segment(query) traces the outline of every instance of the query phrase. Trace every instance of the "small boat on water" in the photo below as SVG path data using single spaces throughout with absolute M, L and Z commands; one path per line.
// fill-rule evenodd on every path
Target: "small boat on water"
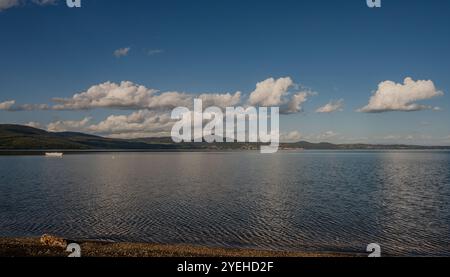
M 45 153 L 45 155 L 46 157 L 59 158 L 63 157 L 64 154 L 63 153 L 55 152 L 50 153 L 49 151 L 49 153 Z

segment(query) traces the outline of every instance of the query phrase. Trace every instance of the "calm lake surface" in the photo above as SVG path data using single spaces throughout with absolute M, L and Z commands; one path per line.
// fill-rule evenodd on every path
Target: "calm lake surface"
M 61 160 L 36 156 L 0 156 L 0 237 L 38 236 L 48 233 L 76 239 L 165 243 L 180 243 L 210 246 L 281 250 L 344 251 L 364 253 L 367 245 L 373 242 L 380 243 L 384 255 L 450 255 L 450 151 L 386 151 L 368 152 L 306 151 L 302 152 L 282 152 L 272 155 L 263 155 L 256 152 L 208 153 L 113 153 L 65 155 Z

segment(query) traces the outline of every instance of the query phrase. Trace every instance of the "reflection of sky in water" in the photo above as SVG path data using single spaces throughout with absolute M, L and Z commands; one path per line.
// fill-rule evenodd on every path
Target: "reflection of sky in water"
M 184 243 L 214 246 L 301 250 L 345 251 L 364 252 L 366 245 L 372 242 L 380 243 L 385 253 L 401 255 L 450 255 L 450 154 L 446 152 L 357 152 L 308 151 L 300 153 L 281 153 L 274 155 L 262 155 L 257 153 L 133 153 L 65 156 L 62 160 L 37 157 L 0 157 L 0 236 L 37 236 L 50 233 L 72 238 L 84 238 L 120 241 L 141 241 L 161 243 Z

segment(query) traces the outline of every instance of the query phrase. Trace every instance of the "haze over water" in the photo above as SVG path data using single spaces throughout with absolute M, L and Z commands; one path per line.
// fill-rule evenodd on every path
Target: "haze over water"
M 272 155 L 262 155 L 257 152 L 210 153 L 114 153 L 66 155 L 61 160 L 35 156 L 0 156 L 0 237 L 38 236 L 49 233 L 69 238 L 135 242 L 176 243 L 211 246 L 282 250 L 297 250 L 355 252 L 364 253 L 367 245 L 374 242 L 380 243 L 384 255 L 450 255 L 450 151 L 306 151 L 302 152 L 282 152 Z

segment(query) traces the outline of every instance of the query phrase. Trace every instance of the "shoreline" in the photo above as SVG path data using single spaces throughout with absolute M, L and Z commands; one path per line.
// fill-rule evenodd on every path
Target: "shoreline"
M 259 150 L 225 150 L 203 149 L 172 149 L 174 150 L 166 149 L 121 149 L 99 150 L 68 150 L 60 149 L 38 150 L 0 150 L 0 156 L 45 156 L 46 153 L 56 152 L 60 152 L 66 155 L 95 154 L 109 154 L 146 153 L 164 154 L 197 153 L 214 153 L 212 154 L 223 153 L 227 154 L 234 153 L 240 153 L 244 152 L 249 153 L 259 153 Z M 290 153 L 294 152 L 297 153 L 320 152 L 366 152 L 370 153 L 398 151 L 399 152 L 450 152 L 450 149 L 446 148 L 424 149 L 391 149 L 387 148 L 385 149 L 379 148 L 381 149 L 280 149 L 278 153 Z
M 119 243 L 92 241 L 75 241 L 67 240 L 67 243 L 76 243 L 80 245 L 82 257 L 109 257 L 113 258 L 132 257 L 139 258 L 162 257 L 175 257 L 179 258 L 184 257 L 226 257 L 230 258 L 237 257 L 256 257 L 260 258 L 267 257 L 295 257 L 299 258 L 312 257 L 361 257 L 365 255 L 354 253 L 318 252 L 254 250 L 250 249 L 233 249 L 175 244 L 171 245 L 148 243 L 133 243 L 123 242 Z M 64 247 L 58 246 L 50 246 L 43 244 L 39 238 L 0 238 L 0 257 L 67 257 L 70 253 L 66 252 Z

